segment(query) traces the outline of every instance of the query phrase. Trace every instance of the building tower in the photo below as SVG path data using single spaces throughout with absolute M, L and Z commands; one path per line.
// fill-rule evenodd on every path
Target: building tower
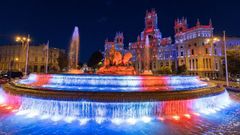
M 119 51 L 122 51 L 124 47 L 124 42 L 123 44 L 124 40 L 124 37 L 122 32 L 117 32 L 115 36 L 114 42 L 115 46 L 115 49 Z
M 145 28 L 143 32 L 142 31 L 141 39 L 145 39 L 148 34 L 149 38 L 150 42 L 153 38 L 161 38 L 161 34 L 158 28 L 158 19 L 156 11 L 153 9 L 150 11 L 146 11 L 145 22 Z
M 175 30 L 175 34 L 181 33 L 186 31 L 188 27 L 187 23 L 187 19 L 183 17 L 181 20 L 177 19 L 175 20 L 175 24 L 174 28 Z

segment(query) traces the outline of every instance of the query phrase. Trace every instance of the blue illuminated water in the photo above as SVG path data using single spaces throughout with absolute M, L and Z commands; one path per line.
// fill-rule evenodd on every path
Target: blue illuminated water
M 96 135 L 109 134 L 120 135 L 124 134 L 137 135 L 155 135 L 195 134 L 238 134 L 240 126 L 240 118 L 238 117 L 240 113 L 240 98 L 233 93 L 230 94 L 226 91 L 217 95 L 186 100 L 156 101 L 152 102 L 150 98 L 148 102 L 98 102 L 84 101 L 80 99 L 78 101 L 45 99 L 34 98 L 29 96 L 18 96 L 9 94 L 0 88 L 0 134 L 30 134 L 34 135 L 45 134 L 80 134 L 87 135 L 92 134 Z M 26 87 L 30 86 L 34 88 L 49 88 L 46 90 L 63 90 L 86 91 L 111 91 L 120 92 L 125 91 L 129 92 L 133 91 L 164 90 L 190 90 L 207 86 L 207 84 L 200 81 L 197 77 L 183 76 L 152 77 L 150 76 L 116 76 L 94 75 L 45 75 L 41 76 L 33 74 L 28 78 L 14 83 Z M 16 104 L 17 111 L 10 107 Z M 9 103 L 9 105 L 4 105 Z
M 231 100 L 231 104 L 225 105 L 228 100 L 228 93 L 225 92 L 219 96 L 208 97 L 201 99 L 196 99 L 196 103 L 191 101 L 189 105 L 195 104 L 194 111 L 198 110 L 200 115 L 196 116 L 191 114 L 191 118 L 182 117 L 178 120 L 168 119 L 160 120 L 151 116 L 156 116 L 154 107 L 160 110 L 163 109 L 161 103 L 149 102 L 127 103 L 106 103 L 84 102 L 77 102 L 55 101 L 39 99 L 35 99 L 30 97 L 25 97 L 21 99 L 22 103 L 19 109 L 19 112 L 13 113 L 4 113 L 0 108 L 0 134 L 29 134 L 33 135 L 46 134 L 46 135 L 53 134 L 78 134 L 89 135 L 93 134 L 97 135 L 106 134 L 123 135 L 121 134 L 140 135 L 146 135 L 185 134 L 236 134 L 239 132 L 240 124 L 240 118 L 238 117 L 240 113 L 240 98 Z M 82 113 L 86 111 L 85 116 L 72 120 L 74 113 L 77 117 L 79 113 Z M 18 114 L 24 112 L 25 110 L 27 114 Z M 235 94 L 231 93 L 231 97 L 235 96 Z M 52 115 L 50 117 L 44 114 Z M 125 120 L 123 121 L 119 123 L 119 120 Z M 81 107 L 77 109 L 74 107 Z
M 235 101 L 230 107 L 223 110 L 212 115 L 202 115 L 198 117 L 194 117 L 191 119 L 183 119 L 179 121 L 152 121 L 148 123 L 136 123 L 135 125 L 123 124 L 119 125 L 115 125 L 110 122 L 106 122 L 99 124 L 91 121 L 84 125 L 80 125 L 80 123 L 76 121 L 72 123 L 67 123 L 62 121 L 54 122 L 50 120 L 33 119 L 31 118 L 21 117 L 14 115 L 8 115 L 0 114 L 0 134 L 25 135 L 25 134 L 38 135 L 42 134 L 46 135 L 57 134 L 71 134 L 92 135 L 90 134 L 99 135 L 104 135 L 108 134 L 121 135 L 125 134 L 132 135 L 164 135 L 198 134 L 210 134 L 208 135 L 217 134 L 222 134 L 235 135 L 239 134 L 240 130 L 240 106 L 239 101 Z

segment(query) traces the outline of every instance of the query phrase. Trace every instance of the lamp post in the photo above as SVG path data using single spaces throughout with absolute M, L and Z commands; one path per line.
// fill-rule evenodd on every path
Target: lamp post
M 226 40 L 225 31 L 223 31 L 223 36 L 224 50 L 225 64 L 225 73 L 226 81 L 226 85 L 229 86 L 228 75 L 228 71 L 227 58 L 226 45 Z
M 25 70 L 24 74 L 27 75 L 28 69 L 28 62 L 29 48 L 29 42 L 31 41 L 30 37 L 29 33 L 27 37 L 23 36 L 20 36 L 16 37 L 16 42 L 21 42 L 22 43 L 22 47 L 26 49 L 26 57 L 25 66 Z

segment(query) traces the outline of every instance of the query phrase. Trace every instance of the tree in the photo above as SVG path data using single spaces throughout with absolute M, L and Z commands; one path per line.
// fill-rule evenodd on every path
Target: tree
M 228 68 L 228 72 L 234 75 L 239 74 L 240 74 L 240 48 L 236 49 L 233 49 L 227 50 L 227 56 Z
M 187 69 L 186 66 L 187 65 L 181 65 L 177 67 L 177 74 L 186 74 Z
M 160 74 L 171 74 L 172 72 L 170 67 L 166 66 L 164 66 L 160 67 L 160 68 L 157 72 Z
M 68 66 L 68 56 L 65 52 L 61 51 L 60 50 L 59 56 L 57 60 L 58 60 L 58 64 L 61 71 L 65 68 L 69 67 Z
M 93 53 L 90 57 L 87 63 L 89 67 L 96 68 L 100 67 L 99 66 L 99 63 L 103 60 L 103 56 L 101 52 L 99 51 L 97 51 Z

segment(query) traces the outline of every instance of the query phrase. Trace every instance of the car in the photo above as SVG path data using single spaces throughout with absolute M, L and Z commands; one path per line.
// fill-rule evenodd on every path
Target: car
M 21 79 L 23 77 L 23 73 L 19 71 L 9 71 L 7 72 L 2 74 L 1 77 L 2 78 L 7 78 L 8 79 L 13 78 L 13 79 L 17 78 Z
M 10 80 L 7 78 L 0 78 L 0 84 L 4 84 L 8 82 Z
M 207 77 L 201 77 L 200 80 L 203 81 L 209 81 L 211 80 Z
M 237 74 L 236 77 L 236 81 L 239 82 L 240 82 L 240 74 Z

